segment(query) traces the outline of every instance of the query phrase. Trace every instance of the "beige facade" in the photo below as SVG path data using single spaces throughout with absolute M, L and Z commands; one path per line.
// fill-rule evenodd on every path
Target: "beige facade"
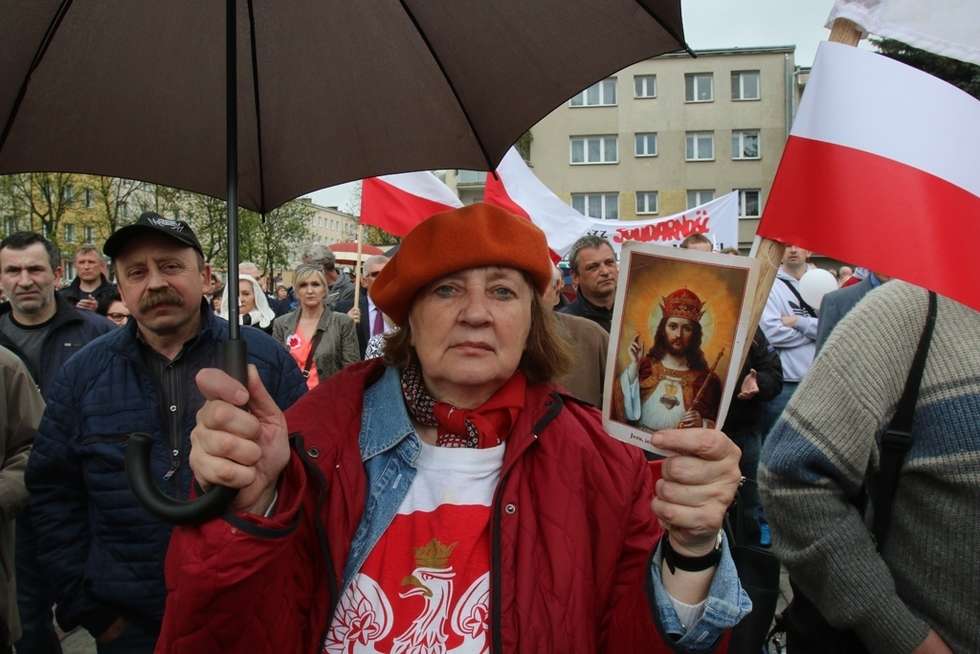
M 309 220 L 310 242 L 327 245 L 343 241 L 351 241 L 356 239 L 357 225 L 357 220 L 355 216 L 340 211 L 332 207 L 327 207 L 315 204 L 308 198 L 301 198 L 299 201 L 310 205 L 315 211 Z
M 697 58 L 674 54 L 646 60 L 626 68 L 566 102 L 532 128 L 531 161 L 535 174 L 562 199 L 585 213 L 623 219 L 648 218 L 679 212 L 712 196 L 717 198 L 733 190 L 742 190 L 739 242 L 743 248 L 750 244 L 779 161 L 798 98 L 792 46 L 697 51 Z

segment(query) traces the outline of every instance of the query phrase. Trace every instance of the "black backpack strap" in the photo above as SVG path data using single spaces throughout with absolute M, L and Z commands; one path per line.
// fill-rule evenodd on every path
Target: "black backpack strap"
M 811 317 L 817 317 L 817 313 L 815 309 L 807 303 L 804 300 L 799 292 L 788 279 L 776 278 L 783 282 L 798 300 L 802 309 Z
M 930 291 L 927 317 L 909 373 L 904 390 L 891 422 L 881 438 L 879 474 L 875 484 L 872 500 L 873 506 L 873 531 L 880 551 L 883 547 L 891 522 L 893 502 L 897 489 L 900 471 L 906 456 L 912 445 L 911 430 L 922 377 L 935 323 L 937 310 L 937 295 Z
M 309 378 L 316 350 L 323 336 L 323 330 L 317 330 L 313 339 L 303 368 L 301 372 L 304 378 Z

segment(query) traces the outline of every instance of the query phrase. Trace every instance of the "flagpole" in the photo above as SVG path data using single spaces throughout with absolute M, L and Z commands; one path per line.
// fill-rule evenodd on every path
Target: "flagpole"
M 354 307 L 360 308 L 359 302 L 361 285 L 362 265 L 361 259 L 363 244 L 363 225 L 358 221 L 357 232 L 357 259 L 355 265 L 355 282 L 354 303 Z M 354 322 L 360 322 L 359 319 Z
M 752 310 L 748 324 L 753 327 L 759 324 L 775 278 L 782 261 L 785 245 L 766 238 L 760 238 L 753 250 L 753 255 L 760 261 L 759 280 L 753 297 Z M 855 23 L 847 19 L 839 18 L 834 21 L 828 41 L 856 47 L 861 38 L 862 33 Z M 746 341 L 743 345 L 739 370 L 744 366 L 756 329 L 749 329 L 746 335 Z

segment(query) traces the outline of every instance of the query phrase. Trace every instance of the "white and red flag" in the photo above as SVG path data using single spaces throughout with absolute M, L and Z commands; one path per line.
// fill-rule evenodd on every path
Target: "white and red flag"
M 361 208 L 360 223 L 378 227 L 395 236 L 404 236 L 414 227 L 432 215 L 463 206 L 460 200 L 445 184 L 429 171 L 421 171 L 368 178 L 362 181 Z
M 837 0 L 828 18 L 827 27 L 831 28 L 837 18 L 847 19 L 855 23 L 863 32 L 898 40 L 914 47 L 941 55 L 980 65 L 980 4 L 975 0 L 944 0 L 940 3 L 928 2 L 921 0 Z
M 977 282 L 975 251 L 980 238 L 980 101 L 932 76 L 885 57 L 844 45 L 826 42 L 820 46 L 758 230 L 760 236 L 821 252 L 928 288 L 980 310 L 980 286 Z
M 587 233 L 591 224 L 590 220 L 565 203 L 535 176 L 516 149 L 512 147 L 503 158 L 496 171 L 498 178 L 488 172 L 484 192 L 484 201 L 505 209 L 517 215 L 528 218 L 546 234 L 548 244 L 553 251 L 562 256 L 568 252 L 576 240 Z

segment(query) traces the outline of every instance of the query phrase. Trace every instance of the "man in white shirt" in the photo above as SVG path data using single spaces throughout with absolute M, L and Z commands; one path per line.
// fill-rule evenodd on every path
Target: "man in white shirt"
M 361 284 L 364 290 L 360 295 L 358 307 L 352 308 L 348 313 L 357 323 L 357 334 L 361 357 L 364 358 L 365 350 L 369 339 L 373 336 L 390 331 L 391 327 L 384 319 L 383 313 L 375 305 L 369 295 L 369 291 L 374 281 L 388 262 L 389 258 L 383 255 L 373 255 L 365 260 L 361 278 Z

